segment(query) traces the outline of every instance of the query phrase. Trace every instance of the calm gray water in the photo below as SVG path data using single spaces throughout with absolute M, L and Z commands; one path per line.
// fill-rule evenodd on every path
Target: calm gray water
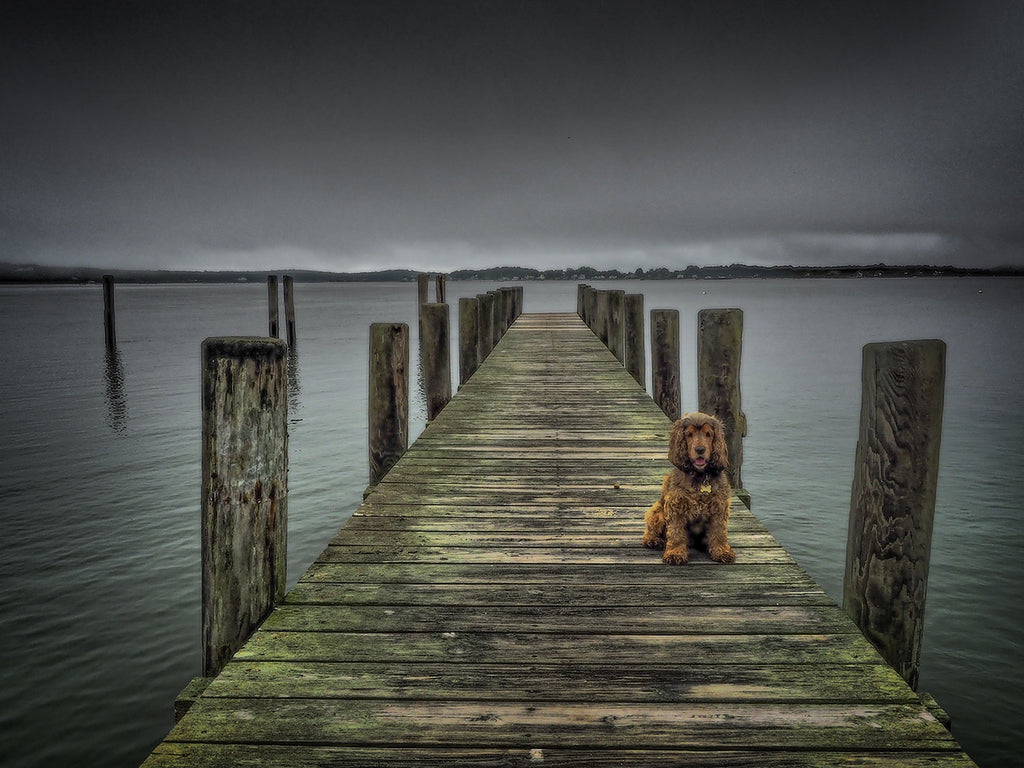
M 210 335 L 265 334 L 265 285 L 117 286 L 118 351 L 104 353 L 101 287 L 0 287 L 0 451 L 0 515 L 5 541 L 0 568 L 0 755 L 4 765 L 136 766 L 172 726 L 172 699 L 199 670 L 199 353 L 201 340 Z M 1024 532 L 1019 494 L 1024 367 L 1024 280 L 988 279 L 829 280 L 620 282 L 613 286 L 645 294 L 647 309 L 676 307 L 682 315 L 683 408 L 695 408 L 696 311 L 704 307 L 744 308 L 743 405 L 749 424 L 743 477 L 755 509 L 785 546 L 837 601 L 841 598 L 847 520 L 859 415 L 861 346 L 872 341 L 941 337 L 948 345 L 945 421 L 921 682 L 953 716 L 955 734 L 981 766 L 1017 764 L 1024 749 L 1018 721 L 1024 706 L 1021 639 Z M 405 321 L 416 334 L 414 285 L 300 284 L 296 286 L 299 341 L 290 368 L 290 580 L 294 583 L 356 507 L 366 483 L 366 349 L 370 322 Z M 574 311 L 576 283 L 530 282 L 525 290 L 526 311 Z M 448 283 L 448 302 L 491 289 L 494 283 Z M 423 427 L 423 405 L 412 402 L 414 435 Z

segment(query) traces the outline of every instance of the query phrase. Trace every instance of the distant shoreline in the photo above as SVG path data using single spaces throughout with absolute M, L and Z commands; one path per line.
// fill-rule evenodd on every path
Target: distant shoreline
M 617 269 L 601 270 L 589 267 L 544 270 L 516 267 L 500 267 L 456 270 L 445 274 L 451 280 L 520 281 L 541 280 L 564 280 L 575 281 L 637 279 L 643 280 L 700 279 L 872 278 L 927 277 L 1024 277 L 1024 268 L 979 269 L 948 266 L 892 266 L 883 264 L 830 267 L 795 266 L 774 266 L 768 267 L 734 264 L 726 266 L 690 266 L 680 270 L 662 268 L 624 272 Z M 0 284 L 88 284 L 101 282 L 104 275 L 113 275 L 115 282 L 143 284 L 220 283 L 264 283 L 269 274 L 289 274 L 297 282 L 415 282 L 418 271 L 399 269 L 366 272 L 338 272 L 303 270 L 226 270 L 200 271 L 102 269 L 89 267 L 53 267 L 34 265 L 0 264 Z

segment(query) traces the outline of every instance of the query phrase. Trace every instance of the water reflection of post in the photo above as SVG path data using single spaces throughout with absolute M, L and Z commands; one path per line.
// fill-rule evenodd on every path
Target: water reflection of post
M 124 383 L 125 379 L 124 367 L 119 350 L 108 346 L 105 351 L 105 388 L 107 412 L 107 420 L 110 427 L 116 434 L 125 434 L 127 425 L 127 406 Z

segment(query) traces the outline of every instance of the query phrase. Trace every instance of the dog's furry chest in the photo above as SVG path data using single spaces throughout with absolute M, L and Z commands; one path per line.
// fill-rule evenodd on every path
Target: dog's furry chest
M 702 476 L 693 478 L 679 471 L 675 476 L 671 476 L 669 492 L 666 496 L 666 514 L 670 517 L 679 517 L 685 520 L 692 532 L 697 533 L 703 532 L 705 525 L 720 506 L 720 480 Z

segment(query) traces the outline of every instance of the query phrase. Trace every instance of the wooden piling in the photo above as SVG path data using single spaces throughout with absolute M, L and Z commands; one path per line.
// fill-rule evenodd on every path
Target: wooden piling
M 652 343 L 652 397 L 670 419 L 675 420 L 681 417 L 680 351 L 679 311 L 672 309 L 652 309 L 650 315 Z
M 114 279 L 112 275 L 104 275 L 102 278 L 104 302 L 104 318 L 105 342 L 107 350 L 114 350 L 116 347 L 116 328 L 114 294 Z
M 202 346 L 203 375 L 202 422 L 202 615 L 203 675 L 216 674 L 285 594 L 287 571 L 287 394 L 284 343 L 276 339 L 253 337 L 206 338 Z
M 625 292 L 621 290 L 609 290 L 608 295 L 607 333 L 608 339 L 607 344 L 610 350 L 619 362 L 624 364 L 625 360 L 624 334 L 625 316 Z
M 944 397 L 945 343 L 939 340 L 869 344 L 863 348 L 861 415 L 852 488 L 844 585 L 843 607 L 890 665 L 917 690 L 937 481 Z
M 437 303 L 446 303 L 446 275 L 442 274 L 437 274 L 435 277 L 435 294 Z
M 742 489 L 743 438 L 747 433 L 746 417 L 741 408 L 740 371 L 743 324 L 743 312 L 739 309 L 705 309 L 698 312 L 697 362 L 698 409 L 715 416 L 724 424 L 729 454 L 728 477 L 734 489 L 750 503 Z
M 429 274 L 425 273 L 417 273 L 417 306 L 419 307 L 428 302 Z
M 493 329 L 494 315 L 493 310 L 494 296 L 490 293 L 477 295 L 479 312 L 478 317 L 478 360 L 481 364 L 489 355 L 493 347 Z
M 450 325 L 449 314 L 449 305 L 440 303 L 429 303 L 421 306 L 421 333 L 420 340 L 427 409 L 427 419 L 431 422 L 451 399 L 450 345 L 449 338 Z
M 496 290 L 488 291 L 488 293 L 492 298 L 490 305 L 491 314 L 492 314 L 490 327 L 492 334 L 491 338 L 490 349 L 494 348 L 500 340 L 504 332 L 503 324 L 502 320 L 503 316 L 501 307 L 502 307 L 500 291 Z
M 369 486 L 375 486 L 404 453 L 408 446 L 409 404 L 409 328 L 405 323 L 375 323 L 370 326 L 368 418 Z
M 268 284 L 268 304 L 269 326 L 269 336 L 275 338 L 279 338 L 279 314 L 278 291 L 278 283 L 276 275 L 269 275 L 267 280 Z
M 623 326 L 624 366 L 642 388 L 646 388 L 646 353 L 644 329 L 644 296 L 640 294 L 625 294 L 624 299 L 624 321 Z
M 290 349 L 295 347 L 296 341 L 295 315 L 294 300 L 294 292 L 293 277 L 286 274 L 283 278 L 283 292 L 285 307 L 285 313 L 287 342 Z
M 479 299 L 475 297 L 461 297 L 459 301 L 459 355 L 460 387 L 476 372 L 480 362 L 478 357 L 479 345 Z

